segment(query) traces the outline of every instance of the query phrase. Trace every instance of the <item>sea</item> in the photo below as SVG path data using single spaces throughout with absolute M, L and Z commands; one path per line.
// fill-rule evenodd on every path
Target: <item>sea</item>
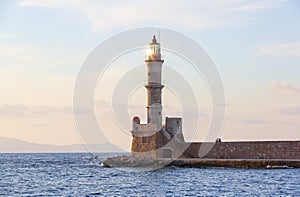
M 7 154 L 0 154 L 0 196 L 300 196 L 300 169 L 242 169 L 220 168 L 190 168 L 168 167 L 157 169 L 133 168 L 106 168 L 100 165 L 105 158 L 120 155 L 125 153 L 98 153 L 96 154 L 88 153 L 9 153 Z

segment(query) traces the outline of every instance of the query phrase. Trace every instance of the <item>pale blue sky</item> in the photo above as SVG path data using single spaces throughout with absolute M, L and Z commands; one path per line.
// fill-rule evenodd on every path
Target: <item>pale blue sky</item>
M 271 1 L 238 1 L 234 0 L 222 1 L 130 1 L 61 1 L 51 0 L 37 1 L 33 0 L 7 1 L 1 0 L 0 5 L 0 73 L 0 136 L 18 138 L 34 142 L 54 144 L 65 144 L 80 143 L 74 124 L 71 111 L 73 86 L 78 71 L 83 61 L 92 50 L 104 40 L 117 33 L 133 28 L 148 26 L 158 26 L 180 31 L 195 40 L 208 52 L 218 68 L 223 79 L 227 98 L 227 114 L 222 137 L 226 140 L 259 140 L 282 139 L 300 139 L 300 24 L 300 1 L 287 1 L 283 0 Z

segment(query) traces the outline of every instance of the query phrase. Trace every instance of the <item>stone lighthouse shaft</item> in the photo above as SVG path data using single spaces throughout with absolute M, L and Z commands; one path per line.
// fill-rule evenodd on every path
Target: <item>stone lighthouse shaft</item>
M 160 43 L 158 43 L 154 35 L 152 41 L 150 44 L 150 50 L 146 57 L 145 61 L 147 65 L 148 72 L 147 83 L 145 86 L 147 89 L 147 123 L 156 123 L 158 129 L 162 128 L 162 95 L 161 97 L 162 88 L 165 87 L 161 84 L 162 72 L 162 65 L 164 61 L 161 57 L 160 48 Z
M 132 137 L 133 135 L 131 150 L 131 155 L 139 157 L 150 157 L 154 158 L 165 157 L 171 157 L 172 153 L 169 151 L 174 148 L 165 146 L 172 138 L 176 138 L 178 143 L 184 142 L 182 133 L 181 128 L 181 118 L 170 118 L 166 117 L 165 123 L 163 126 L 162 119 L 162 90 L 164 86 L 161 84 L 162 78 L 162 65 L 164 61 L 161 56 L 160 45 L 157 41 L 154 35 L 152 41 L 150 44 L 150 48 L 145 60 L 147 67 L 147 82 L 145 86 L 147 90 L 147 124 L 141 124 L 139 117 L 135 116 L 132 122 Z
M 132 127 L 132 133 L 133 137 L 132 141 L 131 154 L 135 156 L 144 157 L 152 157 L 156 158 L 160 155 L 157 151 L 163 144 L 162 132 L 164 132 L 168 139 L 170 135 L 163 131 L 162 124 L 162 88 L 165 87 L 161 84 L 162 74 L 162 67 L 163 61 L 161 57 L 160 46 L 154 35 L 151 44 L 145 60 L 147 67 L 147 82 L 145 86 L 147 90 L 147 124 L 140 124 L 140 118 L 136 116 L 133 118 Z

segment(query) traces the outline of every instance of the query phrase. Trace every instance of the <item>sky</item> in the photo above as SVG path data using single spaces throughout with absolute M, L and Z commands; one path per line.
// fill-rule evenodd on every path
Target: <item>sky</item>
M 215 64 L 222 78 L 226 95 L 226 115 L 220 137 L 225 141 L 266 140 L 300 140 L 300 28 L 299 24 L 300 14 L 300 1 L 276 0 L 253 0 L 199 1 L 193 0 L 188 2 L 179 0 L 165 1 L 118 1 L 90 1 L 76 0 L 70 1 L 48 0 L 0 0 L 0 137 L 16 138 L 31 142 L 43 144 L 63 145 L 85 143 L 77 130 L 72 109 L 73 91 L 77 75 L 84 61 L 94 48 L 113 35 L 131 29 L 152 26 L 171 29 L 182 33 L 199 43 L 207 52 Z M 206 130 L 210 120 L 209 94 L 203 85 L 203 80 L 193 81 L 202 93 L 200 130 Z M 145 119 L 145 90 L 141 85 L 130 98 L 130 106 L 128 110 L 130 115 L 138 114 Z M 179 103 L 170 89 L 165 89 L 164 94 L 164 114 L 178 115 Z M 134 58 L 135 66 L 144 64 L 142 53 L 132 53 L 125 59 L 120 58 L 115 64 L 116 69 L 125 64 L 126 60 Z M 128 150 L 130 146 L 130 135 L 123 139 L 110 139 L 110 141 Z M 95 97 L 96 111 L 110 110 L 101 99 Z M 200 141 L 203 137 L 201 133 L 195 137 L 187 131 L 183 132 L 188 140 Z M 130 129 L 131 120 L 125 120 L 125 129 Z M 165 51 L 165 58 L 170 60 L 175 57 Z M 170 71 L 164 70 L 165 77 L 171 80 Z M 104 121 L 114 130 L 115 122 Z M 189 116 L 184 119 L 187 128 L 190 122 Z M 108 141 L 103 137 L 98 143 L 104 143 Z M 179 59 L 176 64 L 185 65 Z M 118 138 L 117 132 L 113 137 Z

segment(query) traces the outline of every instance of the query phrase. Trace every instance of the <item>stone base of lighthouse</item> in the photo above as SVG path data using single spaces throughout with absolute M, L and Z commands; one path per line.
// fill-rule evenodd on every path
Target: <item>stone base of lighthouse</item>
M 132 140 L 131 153 L 132 156 L 142 158 L 158 158 L 162 157 L 162 156 L 158 150 L 163 146 L 162 140 L 162 134 L 159 132 L 150 136 L 143 136 L 145 137 L 139 136 L 134 136 Z
M 131 150 L 131 156 L 135 157 L 144 158 L 171 158 L 175 156 L 179 156 L 178 150 L 182 149 L 177 147 L 185 144 L 182 132 L 182 123 L 181 118 L 166 118 L 165 125 L 157 130 L 157 124 L 153 123 L 144 124 L 140 124 L 138 117 L 133 117 L 133 124 L 132 137 L 133 135 Z

